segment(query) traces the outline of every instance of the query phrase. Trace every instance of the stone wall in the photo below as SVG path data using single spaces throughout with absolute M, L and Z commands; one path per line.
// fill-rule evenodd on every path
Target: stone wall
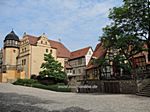
M 120 92 L 126 94 L 135 94 L 137 91 L 137 85 L 135 80 L 121 80 L 123 81 L 119 81 L 120 85 Z
M 135 80 L 121 80 L 111 81 L 93 80 L 89 80 L 85 82 L 83 81 L 81 81 L 81 85 L 78 88 L 78 92 L 83 93 L 116 93 L 131 94 L 135 94 L 137 91 L 137 85 Z

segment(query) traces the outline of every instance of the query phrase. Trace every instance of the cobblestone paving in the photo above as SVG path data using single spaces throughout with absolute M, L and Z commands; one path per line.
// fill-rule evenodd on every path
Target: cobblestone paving
M 86 94 L 66 93 L 56 92 L 34 88 L 25 87 L 21 86 L 17 86 L 10 84 L 5 83 L 0 83 L 0 112 L 150 112 L 150 97 L 145 97 L 133 95 L 122 95 L 124 94 L 116 95 L 98 95 Z

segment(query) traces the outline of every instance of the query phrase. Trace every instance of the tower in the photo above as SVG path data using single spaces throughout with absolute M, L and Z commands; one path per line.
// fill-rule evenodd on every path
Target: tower
M 7 35 L 4 40 L 4 53 L 3 58 L 4 56 L 3 61 L 3 65 L 14 67 L 13 66 L 15 67 L 17 64 L 17 57 L 19 53 L 19 38 L 15 33 L 13 30 L 8 34 Z
M 19 67 L 17 63 L 18 63 L 17 60 L 18 60 L 17 58 L 19 54 L 19 41 L 20 43 L 19 37 L 14 33 L 16 32 L 12 31 L 8 34 L 7 35 L 4 40 L 4 46 L 2 50 L 2 61 L 0 73 L 0 82 L 13 82 L 19 78 L 22 78 L 23 80 L 24 76 L 24 72 L 17 68 L 19 68 Z

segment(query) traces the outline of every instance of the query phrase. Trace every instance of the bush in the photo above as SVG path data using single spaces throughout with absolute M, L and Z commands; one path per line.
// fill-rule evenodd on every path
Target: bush
M 68 87 L 63 84 L 57 85 L 59 84 L 55 85 L 49 85 L 37 84 L 33 84 L 32 87 L 44 89 L 49 90 L 60 92 L 71 92 L 71 88 Z M 63 86 L 64 86 L 64 87 L 63 88 Z
M 17 81 L 12 84 L 17 85 L 21 85 L 25 86 L 38 88 L 43 89 L 55 91 L 60 92 L 69 92 L 72 90 L 70 88 L 64 85 L 64 83 L 60 83 L 51 85 L 45 85 L 40 83 L 36 80 L 30 79 L 18 79 Z
M 37 80 L 42 84 L 46 85 L 50 85 L 55 84 L 55 82 L 53 78 L 47 77 L 43 77 L 45 78 L 41 78 Z
M 35 79 L 37 79 L 37 75 L 33 74 L 31 75 L 31 79 L 37 80 Z
M 38 81 L 33 79 L 18 79 L 18 80 L 13 83 L 13 84 L 18 85 L 25 85 L 30 86 L 35 83 L 38 83 Z

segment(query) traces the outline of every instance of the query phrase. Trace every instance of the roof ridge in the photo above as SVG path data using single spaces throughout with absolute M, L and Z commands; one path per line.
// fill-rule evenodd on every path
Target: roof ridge
M 91 46 L 87 46 L 89 47 L 85 47 L 71 52 L 71 53 L 76 52 L 82 50 L 89 48 L 93 48 Z

